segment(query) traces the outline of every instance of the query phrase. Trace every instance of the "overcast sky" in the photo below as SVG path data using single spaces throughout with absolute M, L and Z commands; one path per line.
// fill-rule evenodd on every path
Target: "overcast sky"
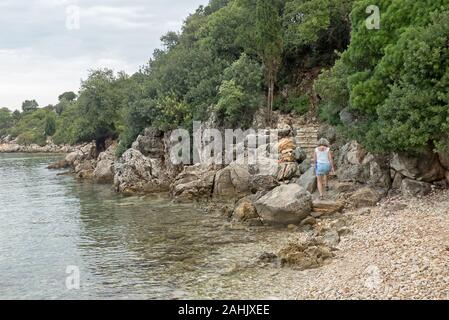
M 189 13 L 193 13 L 198 6 L 207 4 L 209 0 L 45 0 L 0 0 L 0 107 L 8 107 L 12 109 L 20 109 L 22 101 L 29 99 L 36 99 L 40 106 L 57 103 L 57 96 L 64 91 L 78 91 L 81 79 L 85 79 L 89 68 L 107 67 L 119 71 L 123 70 L 128 73 L 132 73 L 149 60 L 155 48 L 160 48 L 160 37 L 168 31 L 179 31 L 184 20 Z

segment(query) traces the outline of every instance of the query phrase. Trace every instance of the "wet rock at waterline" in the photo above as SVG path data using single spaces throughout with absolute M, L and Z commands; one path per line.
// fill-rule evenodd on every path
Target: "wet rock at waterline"
M 98 157 L 96 166 L 93 175 L 95 181 L 101 183 L 112 183 L 114 179 L 115 171 L 114 165 L 115 161 L 115 155 L 117 144 L 113 143 L 105 152 L 100 153 Z
M 233 218 L 235 221 L 244 222 L 248 222 L 254 224 L 261 224 L 261 221 L 256 209 L 251 199 L 247 198 L 242 198 L 237 204 L 235 209 L 233 213 Z
M 176 177 L 174 182 L 170 185 L 170 191 L 173 197 L 185 199 L 192 199 L 204 197 L 210 197 L 212 194 L 215 175 L 217 171 L 214 167 L 199 164 L 197 165 L 184 167 L 183 171 Z
M 249 184 L 250 174 L 246 168 L 235 163 L 234 163 L 219 171 L 215 176 L 214 195 L 225 197 L 232 197 L 244 194 L 249 191 Z
M 282 265 L 287 266 L 294 267 L 295 269 L 304 270 L 317 268 L 322 266 L 330 259 L 334 256 L 330 247 L 323 242 L 315 239 L 303 242 L 291 242 L 284 248 L 277 255 Z
M 168 180 L 164 173 L 161 163 L 157 160 L 145 157 L 140 151 L 133 149 L 129 149 L 124 153 L 119 161 L 115 165 L 115 170 L 114 183 L 115 189 L 119 192 L 127 194 L 140 193 L 147 193 L 168 191 L 169 187 Z

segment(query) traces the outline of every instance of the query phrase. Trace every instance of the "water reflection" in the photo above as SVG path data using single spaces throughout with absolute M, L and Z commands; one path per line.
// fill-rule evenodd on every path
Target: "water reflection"
M 236 265 L 253 261 L 260 252 L 260 244 L 272 237 L 279 237 L 273 231 L 260 229 L 248 231 L 232 229 L 224 218 L 218 213 L 206 213 L 192 204 L 174 203 L 165 195 L 126 197 L 114 193 L 109 186 L 77 181 L 69 176 L 57 176 L 55 172 L 47 170 L 45 166 L 59 157 L 46 155 L 0 155 L 0 216 L 3 222 L 0 226 L 0 298 L 87 299 L 98 298 L 131 299 L 162 299 L 178 297 L 189 298 L 235 298 L 234 293 L 242 290 L 255 291 L 247 285 L 251 279 L 246 272 L 232 272 Z M 81 274 L 81 289 L 69 291 L 65 287 L 66 269 L 68 265 L 79 266 Z

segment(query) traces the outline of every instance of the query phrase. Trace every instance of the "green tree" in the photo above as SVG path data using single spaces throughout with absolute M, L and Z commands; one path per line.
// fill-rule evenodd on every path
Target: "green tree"
M 224 80 L 221 85 L 219 91 L 219 100 L 217 104 L 217 110 L 224 120 L 227 126 L 249 126 L 256 110 L 260 107 L 262 99 L 261 98 L 263 73 L 262 67 L 259 62 L 252 60 L 247 54 L 241 54 L 243 55 L 224 71 L 223 78 Z
M 12 127 L 13 123 L 13 118 L 11 112 L 8 108 L 0 108 L 0 137 L 7 135 L 9 129 Z
M 96 70 L 91 72 L 87 80 L 83 81 L 81 87 L 80 94 L 78 98 L 78 111 L 81 116 L 81 120 L 79 124 L 82 128 L 82 134 L 77 138 L 81 141 L 92 140 L 100 141 L 118 134 L 118 127 L 120 124 L 119 112 L 123 98 L 122 94 L 121 85 L 126 79 L 126 75 L 115 76 L 112 70 L 104 69 L 106 70 Z
M 74 92 L 70 91 L 69 92 L 65 92 L 58 97 L 59 102 L 60 101 L 65 100 L 70 102 L 75 100 L 77 97 L 77 96 Z
M 52 136 L 55 134 L 56 130 L 56 116 L 54 112 L 47 114 L 46 119 L 45 117 L 44 131 L 47 136 Z
M 283 39 L 282 34 L 281 19 L 279 15 L 279 9 L 273 1 L 269 0 L 258 0 L 256 8 L 256 41 L 259 54 L 265 66 L 266 72 L 268 91 L 267 103 L 268 115 L 268 121 L 271 122 L 271 115 L 273 108 L 275 86 L 278 69 L 281 62 L 283 47 Z
M 351 15 L 352 31 L 350 45 L 330 72 L 324 72 L 317 84 L 318 90 L 328 111 L 336 114 L 345 108 L 351 113 L 355 121 L 345 128 L 348 133 L 356 138 L 370 150 L 376 152 L 401 151 L 415 153 L 429 145 L 441 148 L 449 146 L 448 131 L 448 116 L 449 110 L 447 97 L 449 56 L 447 30 L 449 30 L 449 13 L 445 10 L 449 5 L 449 0 L 436 0 L 429 3 L 407 0 L 393 2 L 379 0 L 374 2 L 362 0 L 355 2 Z M 372 4 L 378 5 L 382 11 L 381 30 L 371 30 L 366 27 L 366 7 Z
M 22 103 L 22 111 L 25 113 L 29 113 L 34 111 L 37 110 L 38 106 L 39 106 L 36 100 L 27 100 Z

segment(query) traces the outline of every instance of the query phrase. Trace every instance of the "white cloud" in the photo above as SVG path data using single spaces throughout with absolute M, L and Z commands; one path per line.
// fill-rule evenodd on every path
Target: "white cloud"
M 128 73 L 136 72 L 138 67 L 146 63 L 155 49 L 160 46 L 160 37 L 167 32 L 179 30 L 183 20 L 201 4 L 207 4 L 209 0 L 61 0 L 0 0 L 1 13 L 0 18 L 0 81 L 0 107 L 20 108 L 21 102 L 27 99 L 35 99 L 43 106 L 56 103 L 58 95 L 65 91 L 75 91 L 79 89 L 80 79 L 86 77 L 90 68 L 107 67 L 117 71 L 123 70 Z M 81 29 L 69 31 L 66 27 L 66 8 L 72 4 L 80 7 Z
M 37 55 L 30 49 L 22 50 L 0 50 L 0 106 L 6 106 L 12 109 L 20 109 L 21 102 L 27 99 L 36 99 L 41 106 L 57 103 L 57 96 L 66 91 L 72 91 L 77 92 L 80 85 L 80 80 L 87 77 L 89 69 L 104 68 L 109 68 L 119 71 L 123 71 L 130 73 L 137 71 L 138 65 L 113 57 L 107 58 L 95 58 L 87 56 L 83 56 L 62 60 L 56 60 L 49 56 L 41 56 Z

